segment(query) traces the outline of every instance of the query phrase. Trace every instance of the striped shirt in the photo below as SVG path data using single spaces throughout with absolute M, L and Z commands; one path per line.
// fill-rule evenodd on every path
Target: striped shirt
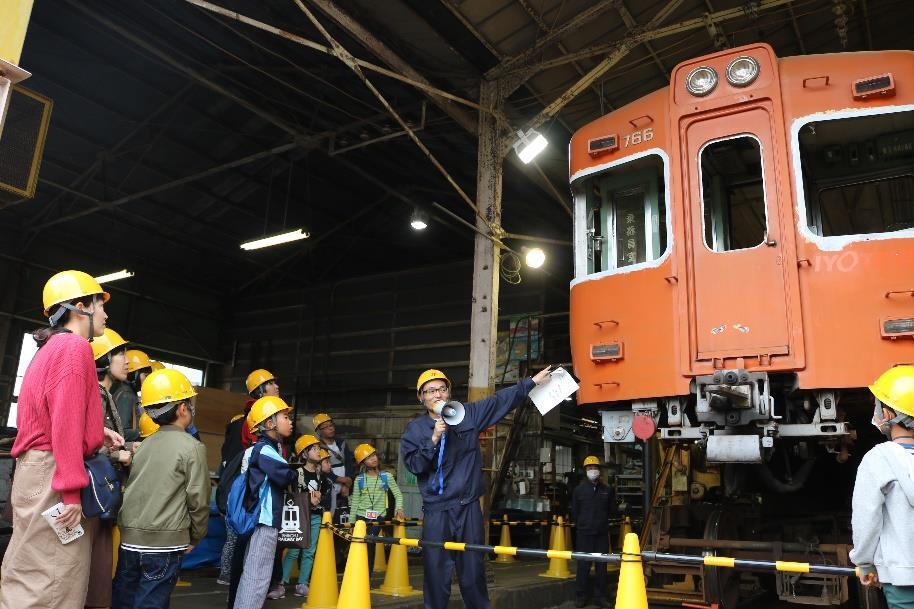
M 388 507 L 388 496 L 380 475 L 375 474 L 361 473 L 354 479 L 350 511 L 357 517 L 366 517 L 367 511 L 375 511 L 383 518 Z M 403 503 L 402 493 L 392 473 L 385 473 L 387 485 L 394 497 L 396 510 L 402 509 Z

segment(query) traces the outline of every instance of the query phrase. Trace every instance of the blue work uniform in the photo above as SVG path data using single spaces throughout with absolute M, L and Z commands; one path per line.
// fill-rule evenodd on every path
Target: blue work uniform
M 524 401 L 535 383 L 528 377 L 514 386 L 500 390 L 491 396 L 465 406 L 466 415 L 461 424 L 449 428 L 436 445 L 431 442 L 436 421 L 429 416 L 421 416 L 409 422 L 401 438 L 400 451 L 407 469 L 416 475 L 423 502 L 423 539 L 436 542 L 449 541 L 483 544 L 484 527 L 478 499 L 485 493 L 479 434 L 499 421 Z M 490 609 L 484 570 L 484 555 L 476 552 L 452 552 L 437 548 L 423 548 L 425 609 L 445 609 L 448 605 L 453 570 L 456 565 L 462 597 L 467 609 Z

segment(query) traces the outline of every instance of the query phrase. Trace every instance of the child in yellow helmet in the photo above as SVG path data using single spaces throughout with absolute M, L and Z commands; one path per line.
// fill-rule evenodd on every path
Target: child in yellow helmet
M 325 461 L 329 471 L 329 453 L 321 448 L 318 438 L 309 434 L 304 434 L 295 442 L 295 451 L 298 459 L 304 462 L 297 484 L 299 492 L 308 492 L 311 500 L 310 539 L 310 547 L 304 550 L 290 549 L 283 560 L 282 585 L 289 584 L 292 566 L 300 559 L 298 580 L 294 589 L 294 596 L 299 597 L 307 596 L 309 589 L 308 585 L 313 565 L 323 512 L 330 509 L 332 483 L 323 467 Z
M 375 447 L 366 443 L 357 446 L 354 453 L 361 471 L 355 479 L 350 509 L 357 519 L 365 520 L 369 522 L 388 519 L 392 506 L 394 518 L 404 519 L 403 504 L 403 496 L 394 475 L 381 470 L 380 461 Z M 367 528 L 367 535 L 380 535 L 381 525 L 369 524 Z M 369 565 L 374 565 L 374 553 L 376 544 L 368 544 Z M 394 496 L 394 506 L 389 505 L 388 491 Z

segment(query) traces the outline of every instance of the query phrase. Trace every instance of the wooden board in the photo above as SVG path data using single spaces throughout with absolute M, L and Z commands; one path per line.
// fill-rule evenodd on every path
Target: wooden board
M 211 471 L 217 471 L 220 465 L 221 455 L 221 449 L 224 439 L 225 427 L 234 416 L 243 413 L 243 408 L 248 396 L 244 394 L 231 392 L 213 388 L 197 387 L 195 423 L 200 433 L 200 437 L 207 449 L 208 466 Z

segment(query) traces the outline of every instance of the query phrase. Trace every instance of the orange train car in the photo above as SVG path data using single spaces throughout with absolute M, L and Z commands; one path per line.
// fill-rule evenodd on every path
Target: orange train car
M 874 403 L 865 388 L 889 366 L 914 362 L 914 51 L 882 51 L 778 58 L 770 46 L 759 43 L 723 51 L 678 64 L 668 86 L 590 123 L 575 133 L 570 144 L 569 176 L 574 199 L 574 279 L 570 287 L 573 367 L 581 382 L 577 403 L 601 410 L 608 454 L 617 445 L 658 437 L 676 449 L 677 466 L 691 458 L 709 470 L 748 468 L 769 482 L 769 490 L 796 491 L 811 473 L 802 464 L 832 452 L 842 464 L 853 451 L 857 430 L 868 422 Z M 707 485 L 690 478 L 682 504 L 698 503 Z M 719 535 L 737 535 L 739 527 L 724 527 L 702 518 Z M 807 600 L 832 593 L 823 585 L 809 593 Z M 671 530 L 669 509 L 654 519 L 666 519 L 664 535 Z M 720 496 L 739 494 L 728 487 Z

